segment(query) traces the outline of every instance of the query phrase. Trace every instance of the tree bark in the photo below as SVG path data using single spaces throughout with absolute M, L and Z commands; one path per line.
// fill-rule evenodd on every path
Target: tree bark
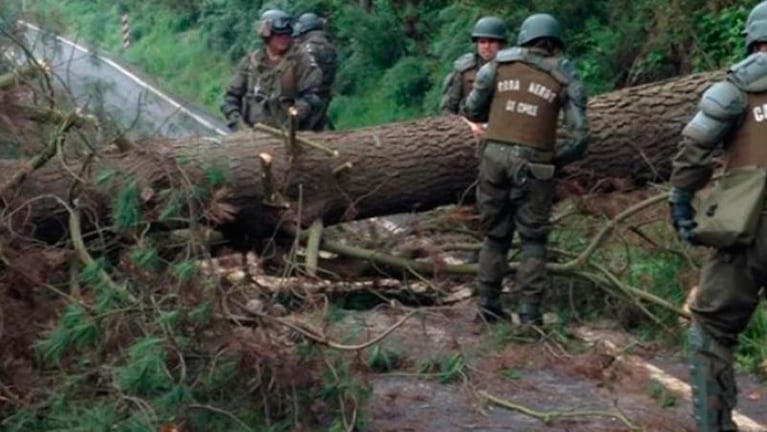
M 51 195 L 68 201 L 75 193 L 92 223 L 105 224 L 115 206 L 120 187 L 135 179 L 141 190 L 141 204 L 148 221 L 156 220 L 169 192 L 208 184 L 214 170 L 225 174 L 225 189 L 212 184 L 219 194 L 197 194 L 197 201 L 225 201 L 235 209 L 234 219 L 224 222 L 212 216 L 208 222 L 221 228 L 229 239 L 263 238 L 272 234 L 276 225 L 285 219 L 298 220 L 305 226 L 318 219 L 329 225 L 343 221 L 411 211 L 423 211 L 442 205 L 472 201 L 472 187 L 477 171 L 477 144 L 465 122 L 457 116 L 443 116 L 348 131 L 298 135 L 339 150 L 337 158 L 301 144 L 299 154 L 291 156 L 284 138 L 253 131 L 234 134 L 220 139 L 198 138 L 179 140 L 157 140 L 139 144 L 140 151 L 100 155 L 86 166 L 53 162 L 31 174 L 21 186 L 3 198 L 7 209 L 23 209 L 14 212 L 14 229 L 20 232 L 30 232 L 40 238 L 53 239 L 66 232 L 66 210 Z M 724 75 L 716 71 L 613 92 L 592 99 L 589 106 L 592 137 L 587 157 L 560 174 L 588 185 L 605 178 L 626 178 L 637 184 L 667 179 L 681 130 L 695 110 L 695 104 L 704 89 Z M 265 203 L 259 154 L 271 155 L 273 182 L 280 195 L 291 207 L 285 210 Z M 22 166 L 19 161 L 0 161 L 0 185 Z M 122 179 L 111 187 L 97 187 L 94 180 L 110 170 Z

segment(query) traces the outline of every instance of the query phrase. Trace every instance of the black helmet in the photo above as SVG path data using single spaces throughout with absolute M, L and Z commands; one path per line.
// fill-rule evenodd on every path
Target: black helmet
M 479 38 L 485 38 L 499 40 L 505 43 L 507 40 L 507 28 L 505 22 L 500 18 L 492 16 L 486 16 L 488 17 L 483 17 L 478 20 L 475 25 L 471 36 L 473 41 Z
M 261 16 L 259 23 L 259 28 L 258 32 L 261 37 L 267 38 L 274 34 L 293 34 L 293 18 L 284 11 L 276 9 L 271 9 L 264 12 Z
M 314 30 L 318 30 L 322 29 L 323 25 L 322 19 L 314 13 L 308 12 L 310 13 L 305 13 L 300 16 L 296 25 L 296 29 L 295 33 L 298 35 L 302 35 L 310 31 Z

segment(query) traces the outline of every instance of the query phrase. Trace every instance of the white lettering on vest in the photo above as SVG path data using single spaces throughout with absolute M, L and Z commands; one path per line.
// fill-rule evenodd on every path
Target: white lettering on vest
M 510 111 L 511 112 L 515 111 L 517 102 L 514 100 L 508 100 L 506 101 L 506 105 L 505 107 L 506 111 Z
M 549 88 L 545 86 L 535 82 L 531 82 L 528 88 L 528 92 L 537 96 L 549 102 L 549 103 L 553 103 L 553 102 L 557 95 Z
M 761 105 L 763 106 L 758 106 L 754 107 L 753 112 L 754 117 L 757 122 L 763 122 L 765 119 L 765 111 L 767 111 L 767 105 Z
M 521 102 L 517 104 L 517 112 L 523 114 L 525 114 L 532 117 L 536 117 L 537 116 L 537 112 L 538 106 L 536 105 Z
M 519 80 L 502 80 L 498 82 L 498 92 L 512 91 L 516 91 L 520 90 L 520 84 Z

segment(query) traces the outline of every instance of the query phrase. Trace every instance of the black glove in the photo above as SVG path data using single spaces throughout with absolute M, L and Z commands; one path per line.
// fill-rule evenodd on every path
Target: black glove
M 669 199 L 671 215 L 674 227 L 679 237 L 684 241 L 694 245 L 698 244 L 694 234 L 694 231 L 697 225 L 695 218 L 696 212 L 691 204 L 692 194 L 681 189 L 673 188 Z

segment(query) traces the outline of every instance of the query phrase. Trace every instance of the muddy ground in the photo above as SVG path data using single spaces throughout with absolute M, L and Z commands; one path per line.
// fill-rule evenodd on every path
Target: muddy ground
M 695 431 L 690 402 L 651 379 L 644 370 L 626 366 L 600 349 L 576 338 L 568 328 L 561 328 L 543 335 L 517 335 L 512 325 L 505 324 L 489 325 L 476 321 L 470 302 L 454 307 L 428 311 L 413 317 L 386 339 L 382 345 L 398 355 L 398 366 L 386 373 L 368 372 L 366 376 L 373 388 L 372 399 L 367 410 L 368 419 L 367 430 L 379 432 L 428 431 L 454 432 L 473 431 L 675 431 Z M 590 323 L 591 327 L 599 327 L 635 357 L 644 360 L 687 382 L 687 370 L 680 352 L 669 348 L 639 344 L 626 333 L 611 327 L 611 323 Z M 375 311 L 348 312 L 330 331 L 335 337 L 370 338 L 394 324 L 403 316 L 403 312 L 386 308 Z M 741 413 L 758 423 L 767 426 L 767 412 L 762 395 L 767 388 L 748 376 L 741 376 Z M 509 409 L 487 401 L 485 394 L 519 405 L 519 410 Z M 456 373 L 440 373 L 439 363 L 453 366 L 445 369 Z M 547 413 L 553 414 L 547 423 L 540 417 Z M 538 411 L 536 415 L 521 413 L 524 409 Z M 765 428 L 741 429 L 756 432 Z

